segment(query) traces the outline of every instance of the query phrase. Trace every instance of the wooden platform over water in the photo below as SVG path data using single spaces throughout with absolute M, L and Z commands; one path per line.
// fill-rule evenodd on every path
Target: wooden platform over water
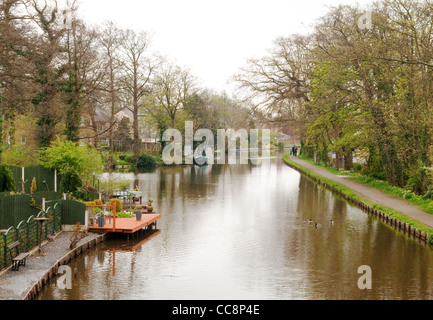
M 154 225 L 156 226 L 156 222 L 161 218 L 161 214 L 153 213 L 143 214 L 141 221 L 137 221 L 135 217 L 131 218 L 115 218 L 115 225 L 113 225 L 113 220 L 112 218 L 111 223 L 107 222 L 103 227 L 99 227 L 96 223 L 89 225 L 89 231 L 99 233 L 122 233 L 131 234 L 136 232 L 144 228 L 150 227 Z

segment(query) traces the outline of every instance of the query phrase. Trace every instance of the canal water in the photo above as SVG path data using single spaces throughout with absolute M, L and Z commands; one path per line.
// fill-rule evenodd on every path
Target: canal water
M 341 199 L 284 164 L 279 156 L 268 165 L 217 165 L 206 167 L 159 167 L 154 173 L 124 174 L 123 178 L 131 180 L 131 186 L 138 185 L 145 193 L 145 198 L 154 198 L 154 206 L 162 215 L 155 230 L 144 231 L 134 237 L 117 237 L 109 240 L 75 260 L 69 265 L 73 271 L 72 289 L 61 289 L 54 278 L 39 295 L 40 300 L 139 300 L 174 300 L 233 299 L 237 300 L 328 299 L 433 299 L 433 252 L 431 248 L 401 234 Z M 364 272 L 358 273 L 360 266 L 369 266 L 372 276 Z M 364 284 L 371 283 L 371 289 L 360 289 L 358 281 Z M 314 223 L 321 223 L 321 228 L 315 228 Z M 312 218 L 313 224 L 305 223 Z

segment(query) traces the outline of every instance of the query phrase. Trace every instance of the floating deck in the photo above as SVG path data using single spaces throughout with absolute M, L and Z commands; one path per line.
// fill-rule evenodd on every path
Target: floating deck
M 153 213 L 143 214 L 141 221 L 137 221 L 135 217 L 131 218 L 116 218 L 115 221 L 111 220 L 111 223 L 107 222 L 103 227 L 99 227 L 96 223 L 89 225 L 89 231 L 99 233 L 120 233 L 131 234 L 136 232 L 142 229 L 156 224 L 157 221 L 161 218 L 161 214 Z
M 104 242 L 102 246 L 101 245 L 101 250 L 106 251 L 110 250 L 111 251 L 115 252 L 122 251 L 126 251 L 131 252 L 136 251 L 142 247 L 147 242 L 161 234 L 161 230 L 147 230 L 143 231 L 145 236 L 146 235 L 143 239 L 143 234 L 141 234 L 137 237 L 134 237 L 128 238 L 128 241 L 120 246 L 114 245 L 112 246 Z

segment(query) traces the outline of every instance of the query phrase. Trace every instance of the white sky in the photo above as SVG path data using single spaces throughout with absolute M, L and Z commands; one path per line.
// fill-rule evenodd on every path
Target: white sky
M 280 36 L 306 32 L 316 19 L 327 12 L 327 7 L 341 3 L 366 5 L 371 0 L 336 0 L 332 1 L 316 0 L 153 0 L 80 0 L 80 14 L 87 22 L 97 24 L 105 20 L 112 20 L 121 26 L 150 32 L 153 36 L 151 45 L 153 50 L 158 52 L 180 65 L 189 67 L 192 73 L 197 76 L 203 86 L 219 92 L 225 90 L 230 93 L 231 87 L 227 86 L 227 80 L 246 64 L 246 59 L 263 56 L 272 46 L 272 41 Z

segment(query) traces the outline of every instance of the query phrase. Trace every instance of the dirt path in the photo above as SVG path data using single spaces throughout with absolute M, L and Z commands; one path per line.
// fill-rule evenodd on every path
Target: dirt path
M 404 214 L 416 220 L 421 222 L 430 227 L 433 228 L 433 216 L 423 211 L 417 207 L 403 200 L 385 193 L 381 191 L 347 179 L 345 177 L 336 175 L 326 170 L 311 164 L 296 157 L 290 157 L 290 159 L 305 168 L 316 173 L 317 174 L 326 178 L 332 180 L 353 190 L 356 195 L 372 203 L 382 205 L 391 208 Z

